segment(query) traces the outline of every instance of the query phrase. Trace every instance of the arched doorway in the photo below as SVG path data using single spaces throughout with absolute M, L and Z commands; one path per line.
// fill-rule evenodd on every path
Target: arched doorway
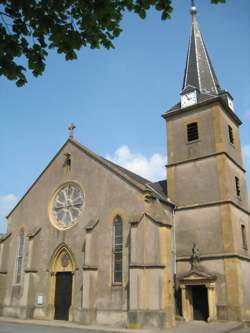
M 72 254 L 69 248 L 65 244 L 61 244 L 55 251 L 53 255 L 51 260 L 50 271 L 50 291 L 49 295 L 50 311 L 49 315 L 50 319 L 61 320 L 72 320 L 71 309 L 73 302 L 72 298 L 74 287 L 74 282 L 75 262 Z

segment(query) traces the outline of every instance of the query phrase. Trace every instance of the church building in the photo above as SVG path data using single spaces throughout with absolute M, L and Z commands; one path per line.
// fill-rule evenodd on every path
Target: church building
M 7 233 L 0 237 L 0 316 L 52 320 L 67 320 L 84 324 L 103 324 L 134 328 L 147 327 L 173 327 L 178 316 L 186 320 L 231 320 L 250 321 L 250 216 L 245 169 L 243 165 L 239 131 L 241 121 L 235 113 L 232 95 L 220 87 L 197 22 L 197 9 L 191 7 L 192 25 L 180 102 L 162 115 L 167 126 L 167 180 L 151 182 L 96 154 L 74 139 L 74 125 L 69 126 L 69 138 L 20 200 L 7 217 Z

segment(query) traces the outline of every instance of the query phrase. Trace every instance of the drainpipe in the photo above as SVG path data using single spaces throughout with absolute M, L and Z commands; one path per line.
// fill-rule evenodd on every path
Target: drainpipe
M 172 213 L 172 219 L 173 223 L 172 232 L 172 249 L 173 261 L 172 266 L 173 264 L 173 270 L 174 280 L 175 282 L 176 272 L 176 241 L 175 224 L 175 211 L 176 207 L 174 207 Z
M 176 290 L 177 290 L 176 285 L 176 270 L 177 272 L 176 263 L 176 240 L 175 223 L 175 212 L 176 206 L 173 207 L 172 216 L 173 225 L 172 230 L 172 265 L 173 273 L 174 289 L 174 293 L 175 309 L 176 315 L 177 313 L 177 307 Z

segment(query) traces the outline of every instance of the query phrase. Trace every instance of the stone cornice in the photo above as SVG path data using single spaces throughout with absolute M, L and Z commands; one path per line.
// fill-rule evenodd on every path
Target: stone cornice
M 167 266 L 160 264 L 153 264 L 155 263 L 149 264 L 145 264 L 133 263 L 129 265 L 129 268 L 132 269 L 163 269 Z
M 144 216 L 145 216 L 150 219 L 150 220 L 156 224 L 157 224 L 163 227 L 167 227 L 171 228 L 172 226 L 172 224 L 165 221 L 165 218 L 161 217 L 153 216 L 153 215 L 146 212 L 145 212 L 141 214 L 130 218 L 129 222 L 131 225 L 135 225 L 139 224 L 142 220 Z
M 163 118 L 167 120 L 167 119 L 177 115 L 178 116 L 179 116 L 185 113 L 195 110 L 204 111 L 201 109 L 205 106 L 212 104 L 218 104 L 222 105 L 225 111 L 237 124 L 237 125 L 241 125 L 242 123 L 238 116 L 234 113 L 220 96 L 210 99 L 206 100 L 197 104 L 184 108 L 179 107 L 178 109 L 170 111 L 165 112 L 162 116 Z
M 0 243 L 4 242 L 6 240 L 11 236 L 12 232 L 7 232 L 9 233 L 3 234 L 0 238 Z
M 33 268 L 28 268 L 23 271 L 26 273 L 38 273 L 38 270 L 37 270 Z
M 246 173 L 246 170 L 230 156 L 227 152 L 223 151 L 215 153 L 207 155 L 206 155 L 199 157 L 186 160 L 179 161 L 172 163 L 167 164 L 166 167 L 169 168 L 174 166 L 178 166 L 179 165 L 188 163 L 197 161 L 222 155 L 226 155 L 230 160 L 232 162 L 245 173 Z
M 85 271 L 97 271 L 98 269 L 98 267 L 97 266 L 85 265 L 81 268 Z
M 250 215 L 250 211 L 242 207 L 233 201 L 229 199 L 228 200 L 216 201 L 207 203 L 203 203 L 192 205 L 181 206 L 177 206 L 175 210 L 177 211 L 193 209 L 198 208 L 208 207 L 212 206 L 216 206 L 228 204 L 231 204 L 242 211 L 248 215 Z
M 27 235 L 27 236 L 29 239 L 33 239 L 36 235 L 38 235 L 42 228 L 40 227 L 36 227 L 31 230 L 30 231 Z
M 203 260 L 212 260 L 217 259 L 232 258 L 236 258 L 241 259 L 246 261 L 250 261 L 250 256 L 245 255 L 237 253 L 214 253 L 216 254 L 212 254 L 200 255 L 200 259 Z M 176 259 L 177 262 L 181 262 L 186 261 L 184 262 L 190 261 L 190 256 L 182 256 L 178 257 L 178 255 Z

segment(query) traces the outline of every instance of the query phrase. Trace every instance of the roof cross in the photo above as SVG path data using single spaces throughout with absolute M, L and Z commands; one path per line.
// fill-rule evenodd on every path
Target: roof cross
M 77 127 L 72 123 L 71 123 L 68 128 L 69 134 L 69 138 L 72 138 L 73 140 L 74 136 L 74 129 Z

